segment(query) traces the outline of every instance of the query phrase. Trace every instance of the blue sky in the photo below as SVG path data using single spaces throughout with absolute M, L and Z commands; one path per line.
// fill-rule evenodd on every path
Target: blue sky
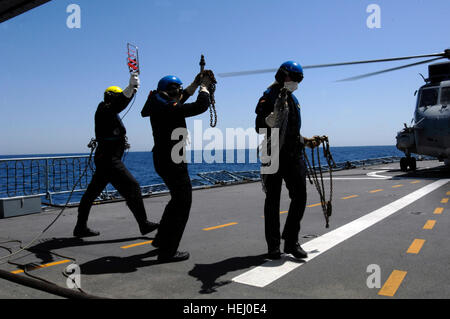
M 448 20 L 449 0 L 366 0 L 318 1 L 288 0 L 284 1 L 252 0 L 177 1 L 173 0 L 79 0 L 50 2 L 0 25 L 1 50 L 0 55 L 2 93 L 0 99 L 2 114 L 0 118 L 0 154 L 68 153 L 87 152 L 86 144 L 94 134 L 94 113 L 106 87 L 113 85 L 126 86 L 129 76 L 125 65 L 126 43 L 130 42 L 139 46 L 142 69 L 140 90 L 133 108 L 124 120 L 133 152 L 151 150 L 153 143 L 149 121 L 140 117 L 140 111 L 150 90 L 154 89 L 159 79 L 168 74 L 178 75 L 187 86 L 197 73 L 200 54 L 206 55 L 207 66 L 217 73 L 254 69 L 275 68 L 287 60 L 295 60 L 305 65 L 440 52 L 449 47 Z M 417 73 L 428 73 L 425 65 L 353 82 L 334 82 L 339 79 L 403 64 L 398 62 L 305 71 L 305 78 L 296 94 L 302 106 L 303 136 L 327 134 L 333 146 L 394 145 L 397 131 L 412 120 L 415 102 L 414 92 L 424 82 Z M 218 78 L 216 97 L 220 129 L 240 127 L 246 129 L 254 125 L 256 103 L 265 89 L 273 80 L 273 73 L 233 78 Z M 73 2 L 81 7 L 81 29 L 68 29 L 66 7 Z M 365 11 L 369 4 L 378 4 L 381 9 L 381 29 L 369 29 L 365 23 L 369 14 Z M 208 127 L 209 112 L 197 117 L 203 120 L 203 127 Z M 190 119 L 187 126 L 194 127 Z

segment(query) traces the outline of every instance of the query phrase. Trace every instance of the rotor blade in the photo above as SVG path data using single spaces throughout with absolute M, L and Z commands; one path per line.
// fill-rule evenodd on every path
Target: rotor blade
M 327 67 L 342 66 L 348 65 L 365 64 L 370 63 L 389 62 L 403 60 L 420 58 L 433 57 L 438 57 L 442 58 L 447 54 L 444 52 L 441 53 L 430 54 L 424 55 L 411 56 L 401 57 L 391 58 L 381 59 L 371 60 L 355 61 L 338 63 L 328 64 L 312 65 L 303 67 L 304 69 L 321 68 Z
M 277 71 L 279 69 L 260 69 L 262 70 L 243 71 L 233 72 L 223 73 L 217 74 L 221 77 L 232 77 L 237 76 L 248 75 L 264 73 L 272 73 Z
M 370 73 L 365 74 L 353 77 L 347 78 L 340 80 L 336 81 L 339 82 L 348 81 L 352 81 L 372 76 L 380 74 L 394 71 L 414 66 L 426 63 L 432 62 L 443 58 L 441 57 L 440 57 L 432 59 L 426 60 L 419 62 L 401 66 Z
M 327 64 L 311 65 L 303 66 L 303 69 L 307 69 L 320 68 L 340 66 L 361 64 L 374 63 L 385 62 L 389 62 L 401 60 L 421 58 L 432 57 L 444 57 L 449 53 L 444 52 L 432 54 L 411 56 L 401 57 L 382 59 L 370 60 L 356 61 L 337 63 Z M 279 69 L 260 69 L 262 70 L 257 70 L 243 71 L 223 73 L 218 74 L 218 76 L 223 77 L 230 77 L 247 75 L 267 73 L 272 73 L 277 71 Z

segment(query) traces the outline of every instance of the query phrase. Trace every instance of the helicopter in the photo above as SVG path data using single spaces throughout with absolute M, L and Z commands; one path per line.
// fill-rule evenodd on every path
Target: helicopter
M 414 154 L 435 157 L 440 161 L 444 161 L 445 165 L 450 166 L 450 62 L 428 64 L 428 78 L 422 77 L 426 83 L 416 91 L 417 101 L 414 113 L 413 125 L 409 126 L 405 124 L 403 129 L 397 133 L 396 140 L 396 147 L 406 155 L 400 159 L 400 169 L 403 171 L 416 170 L 416 158 L 411 155 Z M 442 59 L 446 59 L 450 60 L 450 49 L 447 49 L 442 52 L 429 54 L 372 60 L 354 61 L 328 64 L 308 65 L 302 68 L 307 69 L 334 67 L 359 64 L 387 62 L 403 60 L 430 58 L 422 61 L 374 72 L 338 80 L 338 82 L 359 80 L 364 78 L 436 61 Z M 255 70 L 221 73 L 217 74 L 222 77 L 230 77 L 275 72 L 279 69 L 261 69 Z

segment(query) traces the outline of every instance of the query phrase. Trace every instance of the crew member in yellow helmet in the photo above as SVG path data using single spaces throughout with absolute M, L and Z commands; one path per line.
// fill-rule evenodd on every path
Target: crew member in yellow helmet
M 94 158 L 96 169 L 91 181 L 86 191 L 82 197 L 78 210 L 78 219 L 73 233 L 75 237 L 89 237 L 99 235 L 99 232 L 89 229 L 87 225 L 90 210 L 94 201 L 102 192 L 109 182 L 111 183 L 120 194 L 124 197 L 138 224 L 141 234 L 144 235 L 158 228 L 158 224 L 148 221 L 141 194 L 140 185 L 128 170 L 122 161 L 126 143 L 126 130 L 119 115 L 128 105 L 139 87 L 140 84 L 138 74 L 132 73 L 129 84 L 123 91 L 120 87 L 114 86 L 108 87 L 104 93 L 104 101 L 99 104 L 95 116 L 95 128 L 96 140 L 98 144 Z

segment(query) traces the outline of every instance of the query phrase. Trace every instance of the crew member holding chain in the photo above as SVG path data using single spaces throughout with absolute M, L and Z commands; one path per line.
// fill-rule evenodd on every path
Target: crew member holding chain
M 205 70 L 197 75 L 193 83 L 183 90 L 181 80 L 177 77 L 172 75 L 164 77 L 160 80 L 156 91 L 151 91 L 141 113 L 142 117 L 150 117 L 154 140 L 153 157 L 155 170 L 163 180 L 170 192 L 171 198 L 164 211 L 156 237 L 152 244 L 159 248 L 158 257 L 159 262 L 172 262 L 185 260 L 189 258 L 189 253 L 177 251 L 189 216 L 192 199 L 192 188 L 185 158 L 185 144 L 187 135 L 186 122 L 185 118 L 198 115 L 206 111 L 211 104 L 209 88 L 214 81 L 208 74 L 214 74 L 209 70 Z M 196 101 L 192 103 L 185 103 L 189 97 L 193 95 L 200 85 L 200 90 Z M 177 130 L 183 134 L 175 134 L 174 139 L 172 135 Z
M 281 238 L 285 240 L 284 252 L 298 258 L 306 258 L 307 254 L 298 243 L 298 237 L 300 229 L 300 223 L 305 210 L 307 197 L 306 188 L 306 166 L 302 155 L 304 146 L 314 148 L 320 144 L 320 140 L 315 137 L 311 139 L 300 136 L 301 120 L 300 105 L 293 93 L 303 79 L 303 69 L 297 62 L 289 61 L 282 64 L 275 75 L 276 81 L 268 88 L 260 99 L 256 108 L 256 129 L 258 133 L 262 133 L 261 129 L 266 129 L 266 143 L 272 136 L 272 129 L 278 129 L 279 135 L 278 169 L 274 173 L 266 174 L 262 173 L 263 186 L 266 196 L 264 208 L 265 224 L 265 235 L 268 247 L 268 259 L 281 259 L 280 245 Z M 280 198 L 283 178 L 289 193 L 291 201 L 286 222 L 282 235 L 280 237 Z

